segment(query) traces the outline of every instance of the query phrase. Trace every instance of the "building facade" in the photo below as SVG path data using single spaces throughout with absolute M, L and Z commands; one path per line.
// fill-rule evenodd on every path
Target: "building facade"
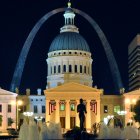
M 93 83 L 92 76 L 92 62 L 91 53 L 88 45 L 86 41 L 79 33 L 78 28 L 74 24 L 74 20 L 75 14 L 71 7 L 70 1 L 66 10 L 64 14 L 65 21 L 65 25 L 60 29 L 60 33 L 51 43 L 48 55 L 47 62 L 48 69 L 47 82 L 46 90 L 44 92 L 46 99 L 46 122 L 50 121 L 57 122 L 55 123 L 61 122 L 61 126 L 67 130 L 71 129 L 75 126 L 79 126 L 79 119 L 76 106 L 79 104 L 79 98 L 83 98 L 87 111 L 86 117 L 85 124 L 86 129 L 91 130 L 92 126 L 95 122 L 99 122 L 108 116 L 117 115 L 118 117 L 117 111 L 123 110 L 122 98 L 124 96 L 117 96 L 103 95 L 103 90 L 91 87 Z
M 128 65 L 129 69 L 128 67 L 129 75 L 129 91 L 135 90 L 140 88 L 140 69 L 139 71 L 140 67 L 140 35 L 138 34 L 133 40 L 130 44 L 128 48 Z
M 0 131 L 5 132 L 6 132 L 7 127 L 8 128 L 11 128 L 12 127 L 16 129 L 16 116 L 17 118 L 16 113 L 16 98 L 17 94 L 0 88 L 0 115 L 2 115 L 2 122 L 0 122 Z M 10 123 L 12 118 L 13 122 L 12 124 Z

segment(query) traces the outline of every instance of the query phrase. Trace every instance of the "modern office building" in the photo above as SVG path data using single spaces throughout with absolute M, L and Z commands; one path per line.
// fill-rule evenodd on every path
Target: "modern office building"
M 135 90 L 140 88 L 140 34 L 138 34 L 133 40 L 128 47 L 128 64 L 129 80 L 129 91 Z

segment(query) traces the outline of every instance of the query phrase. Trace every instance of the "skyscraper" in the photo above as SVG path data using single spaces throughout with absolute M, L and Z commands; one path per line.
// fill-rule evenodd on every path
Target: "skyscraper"
M 129 81 L 129 91 L 135 90 L 140 88 L 140 34 L 138 34 L 132 41 L 128 47 L 128 65 Z

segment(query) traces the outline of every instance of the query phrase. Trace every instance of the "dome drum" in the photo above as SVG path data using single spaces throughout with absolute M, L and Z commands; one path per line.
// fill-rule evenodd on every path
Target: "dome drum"
M 55 51 L 48 53 L 48 58 L 62 56 L 79 56 L 91 58 L 91 53 L 83 51 L 75 50 L 63 50 L 59 51 Z

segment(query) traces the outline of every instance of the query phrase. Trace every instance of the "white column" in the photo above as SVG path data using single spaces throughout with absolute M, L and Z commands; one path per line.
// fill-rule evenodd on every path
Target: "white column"
M 46 100 L 46 122 L 50 121 L 50 120 L 49 108 L 50 110 L 49 105 L 50 100 Z
M 50 63 L 48 63 L 48 76 L 50 76 Z
M 70 129 L 70 100 L 66 100 L 66 118 L 65 122 L 66 126 L 66 129 Z
M 6 103 L 2 103 L 2 117 L 3 115 L 2 121 L 3 119 L 2 124 L 2 129 L 5 130 L 6 130 L 8 126 L 8 122 L 7 109 L 8 104 Z
M 61 61 L 61 72 L 60 72 L 62 75 L 63 71 L 63 61 Z
M 58 74 L 58 62 L 56 62 L 56 74 Z
M 89 67 L 88 63 L 86 63 L 86 73 L 88 76 L 88 67 Z
M 59 111 L 60 113 L 59 104 L 59 100 L 55 100 L 56 104 L 56 106 L 55 110 L 56 108 L 55 113 L 55 123 L 59 123 L 60 121 L 60 115 Z
M 54 75 L 54 62 L 51 66 L 52 70 L 52 75 Z
M 89 68 L 90 74 L 92 77 L 92 62 L 88 65 L 91 66 Z
M 91 115 L 90 104 L 90 100 L 85 101 L 87 102 L 86 107 L 87 111 L 86 118 L 86 127 L 87 129 L 91 129 Z
M 77 72 L 80 73 L 80 64 L 78 60 L 77 67 Z
M 72 64 L 72 73 L 75 73 L 75 66 L 73 61 Z
M 67 59 L 66 64 L 66 73 L 70 72 L 69 71 L 69 64 Z
M 81 127 L 80 126 L 79 114 L 77 112 L 77 107 L 76 108 L 76 126 L 77 126 Z M 76 100 L 77 105 L 79 104 L 79 100 Z
M 96 122 L 100 122 L 100 112 L 101 114 L 100 109 L 100 100 L 97 100 L 97 113 L 96 118 Z

